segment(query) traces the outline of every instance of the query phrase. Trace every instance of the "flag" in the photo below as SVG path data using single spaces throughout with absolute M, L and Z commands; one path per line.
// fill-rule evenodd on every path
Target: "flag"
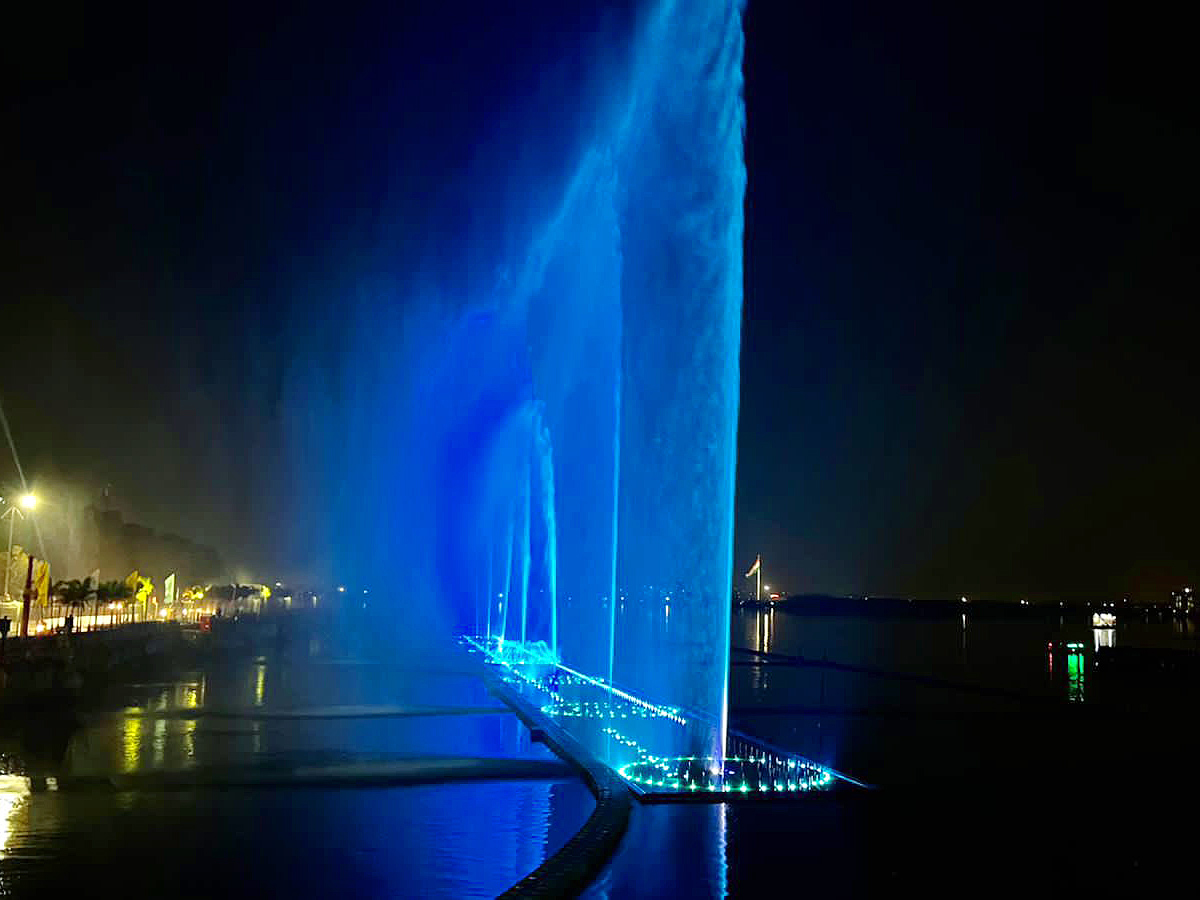
M 20 545 L 13 544 L 10 552 L 6 558 L 8 569 L 6 584 L 9 588 L 9 596 L 0 599 L 12 602 L 20 602 L 27 572 L 28 562 L 28 556 Z
M 50 575 L 49 562 L 42 560 L 35 563 L 34 580 L 35 591 L 39 604 L 44 607 L 48 605 L 50 588 Z
M 747 573 L 745 577 L 749 578 L 753 576 L 761 570 L 761 555 L 758 555 L 755 562 Z

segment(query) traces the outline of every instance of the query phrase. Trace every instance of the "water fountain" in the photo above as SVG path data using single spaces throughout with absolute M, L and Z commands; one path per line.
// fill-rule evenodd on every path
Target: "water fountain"
M 735 452 L 742 283 L 743 124 L 741 4 L 724 0 L 702 3 L 665 0 L 640 22 L 623 95 L 579 162 L 557 209 L 538 232 L 527 260 L 503 298 L 520 331 L 536 414 L 522 419 L 539 473 L 540 515 L 529 516 L 527 469 L 496 470 L 514 498 L 512 512 L 500 525 L 500 547 L 509 548 L 516 533 L 519 559 L 532 557 L 530 518 L 542 524 L 545 561 L 529 587 L 526 564 L 520 566 L 521 629 L 500 612 L 498 626 L 470 641 L 497 665 L 518 706 L 533 719 L 561 727 L 642 794 L 719 795 L 825 789 L 835 778 L 829 770 L 782 752 L 748 744 L 728 755 L 727 689 Z M 549 641 L 529 652 L 529 602 L 558 622 Z
M 654 707 L 686 708 L 697 726 L 658 736 L 663 754 L 720 756 L 724 748 L 742 265 L 743 134 L 741 9 L 738 2 L 657 2 L 638 23 L 619 90 L 567 183 L 560 203 L 535 234 L 528 252 L 497 292 L 485 341 L 511 349 L 516 360 L 498 359 L 504 372 L 519 372 L 481 450 L 490 515 L 484 518 L 497 602 L 483 638 L 512 661 L 531 640 L 543 641 L 560 662 L 606 692 L 618 688 Z
M 738 0 L 653 0 L 630 20 L 623 39 L 605 45 L 597 92 L 580 92 L 587 109 L 578 146 L 562 169 L 545 176 L 535 199 L 504 206 L 514 237 L 463 242 L 462 254 L 488 258 L 467 296 L 411 303 L 393 336 L 373 324 L 359 343 L 389 348 L 374 376 L 351 374 L 350 409 L 393 411 L 364 435 L 390 452 L 363 481 L 380 487 L 375 520 L 346 503 L 343 518 L 362 522 L 347 547 L 363 564 L 403 572 L 408 633 L 464 632 L 520 685 L 545 687 L 534 708 L 603 710 L 605 719 L 587 726 L 588 749 L 616 770 L 641 760 L 704 760 L 718 782 L 725 778 L 733 513 L 742 300 L 743 195 L 742 3 Z M 555 141 L 544 120 L 523 122 L 530 140 Z M 480 197 L 495 198 L 495 180 L 482 180 Z

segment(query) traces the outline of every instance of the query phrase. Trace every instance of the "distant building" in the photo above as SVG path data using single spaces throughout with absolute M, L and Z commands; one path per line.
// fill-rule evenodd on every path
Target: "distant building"
M 176 573 L 176 584 L 180 586 L 224 580 L 228 576 L 223 560 L 214 548 L 199 544 L 175 534 L 160 534 L 146 526 L 125 522 L 120 512 L 113 510 L 92 510 L 96 528 L 96 564 L 104 581 L 123 578 L 135 569 L 153 579 L 156 589 L 160 590 L 167 574 Z

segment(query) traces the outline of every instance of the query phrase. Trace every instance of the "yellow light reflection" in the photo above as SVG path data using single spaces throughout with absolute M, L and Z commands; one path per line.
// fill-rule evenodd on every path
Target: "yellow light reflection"
M 196 754 L 195 749 L 195 738 L 197 730 L 198 719 L 183 719 L 183 752 L 188 762 L 194 762 Z
M 256 671 L 255 690 L 255 706 L 262 707 L 264 703 L 266 664 L 260 663 L 255 666 Z
M 136 708 L 128 711 L 135 714 L 124 716 L 122 731 L 122 769 L 126 772 L 132 772 L 138 769 L 141 760 L 142 748 L 143 720 L 141 716 L 143 710 Z
M 156 766 L 161 766 L 165 759 L 165 750 L 167 738 L 167 720 L 164 718 L 158 718 L 155 722 L 152 742 L 153 752 L 153 761 Z
M 0 860 L 5 859 L 11 838 L 19 829 L 18 820 L 27 807 L 29 794 L 28 781 L 24 776 L 0 775 Z

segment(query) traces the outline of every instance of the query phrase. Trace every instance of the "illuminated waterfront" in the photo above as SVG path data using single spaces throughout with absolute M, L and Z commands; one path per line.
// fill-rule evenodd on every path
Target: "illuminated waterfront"
M 8 331 L 0 358 L 0 500 L 6 568 L 0 623 L 0 895 L 149 897 L 884 897 L 976 894 L 1170 897 L 1194 894 L 1192 810 L 1200 800 L 1198 605 L 1195 304 L 1191 35 L 1152 11 L 1047 5 L 828 5 L 710 0 L 506 4 L 384 3 L 59 8 L 27 3 L 9 18 L 4 271 Z
M 17 896 L 57 890 L 78 864 L 120 867 L 129 896 L 154 896 L 162 879 L 179 881 L 179 896 L 203 896 L 232 881 L 249 893 L 272 892 L 285 884 L 294 896 L 317 896 L 342 883 L 361 891 L 448 896 L 495 894 L 529 872 L 581 827 L 594 806 L 590 791 L 569 773 L 506 781 L 421 784 L 444 776 L 447 756 L 561 765 L 469 672 L 440 659 L 419 679 L 410 665 L 369 655 L 351 658 L 341 649 L 311 656 L 273 653 L 208 664 L 170 680 L 115 685 L 65 738 L 61 759 L 10 738 L 3 747 L 7 764 L 18 767 L 0 787 L 4 827 L 0 879 Z M 732 724 L 876 785 L 871 791 L 794 793 L 795 802 L 755 804 L 757 782 L 738 778 L 738 802 L 634 807 L 627 835 L 585 896 L 653 895 L 682 889 L 691 896 L 755 893 L 767 885 L 779 854 L 814 866 L 813 881 L 837 897 L 885 884 L 890 871 L 917 875 L 927 846 L 939 846 L 947 873 L 982 865 L 988 843 L 1011 831 L 1060 848 L 1084 847 L 1103 837 L 1107 816 L 1152 813 L 1156 796 L 1092 791 L 1110 772 L 1127 770 L 1155 747 L 1188 748 L 1189 732 L 1149 706 L 1136 716 L 1096 705 L 1088 680 L 1082 705 L 1068 695 L 1070 680 L 1052 678 L 1041 623 L 1005 621 L 971 623 L 964 657 L 960 623 L 801 616 L 779 610 L 735 614 L 734 645 L 787 658 L 802 656 L 830 666 L 734 666 L 731 673 Z M 676 728 L 680 712 L 625 700 L 611 706 L 604 688 L 559 678 L 559 699 L 543 711 L 553 718 L 589 720 L 634 741 L 657 719 Z M 1118 622 L 1114 641 L 1175 647 L 1195 640 L 1186 626 Z M 1172 853 L 1172 839 L 1158 836 L 1111 863 L 1117 876 Z M 1031 813 L 1041 798 L 1061 793 L 1090 825 L 1063 831 L 1056 819 Z M 1056 646 L 1080 643 L 1091 666 L 1090 626 L 1082 623 L 1052 629 Z M 1050 864 L 1076 872 L 1074 861 L 1026 851 L 1014 874 Z M 966 789 L 978 805 L 964 833 L 958 796 Z M 656 782 L 667 778 L 661 759 L 644 772 Z M 569 696 L 580 684 L 598 692 L 594 700 Z M 879 861 L 869 871 L 854 867 L 862 852 Z M 1019 785 L 1011 780 L 1013 760 L 1020 760 Z M 904 677 L 838 670 L 837 665 Z M 411 715 L 442 706 L 440 715 Z M 95 841 L 101 822 L 110 837 Z
M 518 880 L 574 835 L 595 804 L 588 790 L 470 677 L 433 673 L 399 688 L 394 671 L 366 659 L 358 665 L 273 655 L 207 665 L 172 681 L 113 685 L 57 748 L 14 738 L 0 742 L 0 763 L 13 773 L 0 775 L 0 894 L 30 896 L 66 891 L 80 865 L 122 872 L 122 891 L 129 896 L 155 896 L 166 879 L 176 896 L 210 896 L 215 892 L 273 895 L 286 885 L 297 896 L 317 896 L 349 883 L 359 892 L 431 896 L 493 896 Z M 482 771 L 501 763 L 511 775 L 462 781 L 468 764 Z M 420 712 L 435 707 L 445 710 L 431 718 Z

